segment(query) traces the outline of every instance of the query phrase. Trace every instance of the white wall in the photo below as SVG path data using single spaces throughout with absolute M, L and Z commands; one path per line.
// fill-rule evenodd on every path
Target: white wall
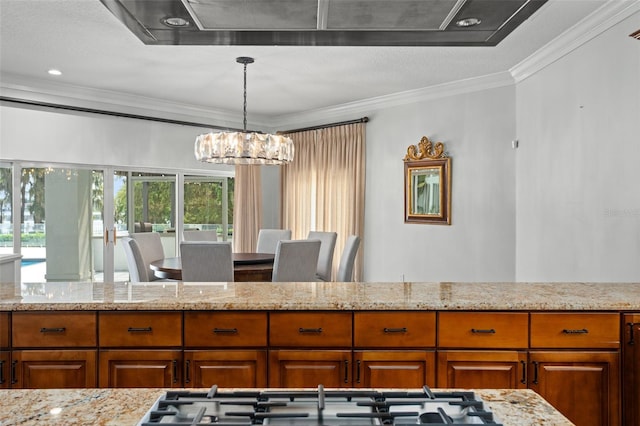
M 365 281 L 490 281 L 511 281 L 515 279 L 515 154 L 510 141 L 515 138 L 515 90 L 513 86 L 485 90 L 380 110 L 368 115 L 371 120 L 367 125 L 366 206 L 364 246 Z M 409 145 L 418 143 L 423 135 L 435 142 L 442 141 L 452 160 L 452 225 L 404 224 L 404 167 L 403 158 Z
M 638 281 L 640 273 L 640 42 L 628 36 L 640 27 L 640 14 L 637 13 L 517 85 L 517 132 L 521 147 L 517 150 L 516 175 L 517 246 L 516 279 L 520 281 Z

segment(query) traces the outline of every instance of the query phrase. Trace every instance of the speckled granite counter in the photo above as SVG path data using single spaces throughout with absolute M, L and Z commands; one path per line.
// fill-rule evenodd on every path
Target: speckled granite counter
M 10 390 L 0 391 L 0 426 L 15 425 L 63 425 L 67 426 L 86 425 L 108 425 L 119 426 L 136 425 L 153 403 L 164 392 L 159 389 L 88 389 L 84 390 Z M 535 425 L 556 426 L 568 426 L 573 424 L 533 391 L 529 390 L 475 390 L 476 394 L 485 401 L 488 408 L 504 426 L 531 426 Z
M 609 310 L 613 311 L 640 310 L 640 283 L 401 283 L 168 283 L 45 283 L 23 284 L 18 296 L 13 283 L 0 283 L 0 311 L 57 310 L 309 310 Z

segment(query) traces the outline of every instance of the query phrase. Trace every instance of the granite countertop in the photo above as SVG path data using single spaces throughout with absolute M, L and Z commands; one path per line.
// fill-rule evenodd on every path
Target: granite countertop
M 266 282 L 208 283 L 161 282 L 141 283 L 52 283 L 23 283 L 18 291 L 14 283 L 0 283 L 0 311 L 59 310 L 588 310 L 611 311 L 640 310 L 640 283 L 455 283 L 451 282 L 433 283 L 426 282 L 344 283 L 321 282 L 275 283 Z
M 106 425 L 121 426 L 136 425 L 156 400 L 165 392 L 161 389 L 71 389 L 67 390 L 0 390 L 0 426 L 15 425 L 63 425 L 67 426 Z M 485 401 L 487 407 L 504 426 L 567 426 L 574 425 L 532 390 L 475 390 L 476 395 Z

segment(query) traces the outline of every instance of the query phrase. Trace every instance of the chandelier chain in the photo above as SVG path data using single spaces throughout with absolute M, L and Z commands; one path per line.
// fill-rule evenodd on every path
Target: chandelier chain
M 244 92 L 243 97 L 244 95 L 243 110 L 243 127 L 245 134 L 247 130 L 247 64 L 245 61 L 244 66 Z

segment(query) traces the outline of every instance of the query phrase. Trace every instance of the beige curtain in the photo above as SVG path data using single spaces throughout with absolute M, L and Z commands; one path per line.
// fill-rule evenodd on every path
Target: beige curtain
M 237 165 L 235 169 L 234 196 L 233 231 L 233 247 L 234 252 L 255 252 L 257 243 L 257 238 L 258 232 L 262 225 L 262 202 L 261 173 L 260 166 L 251 165 Z
M 362 239 L 364 232 L 365 155 L 365 123 L 351 124 L 288 134 L 294 140 L 295 150 L 294 162 L 281 168 L 281 211 L 283 228 L 292 230 L 292 239 L 305 239 L 309 231 L 335 231 L 338 235 L 334 254 L 333 275 L 335 276 L 346 240 L 349 235 L 359 235 Z M 361 242 L 354 270 L 354 280 L 359 282 L 362 278 L 363 240 Z

